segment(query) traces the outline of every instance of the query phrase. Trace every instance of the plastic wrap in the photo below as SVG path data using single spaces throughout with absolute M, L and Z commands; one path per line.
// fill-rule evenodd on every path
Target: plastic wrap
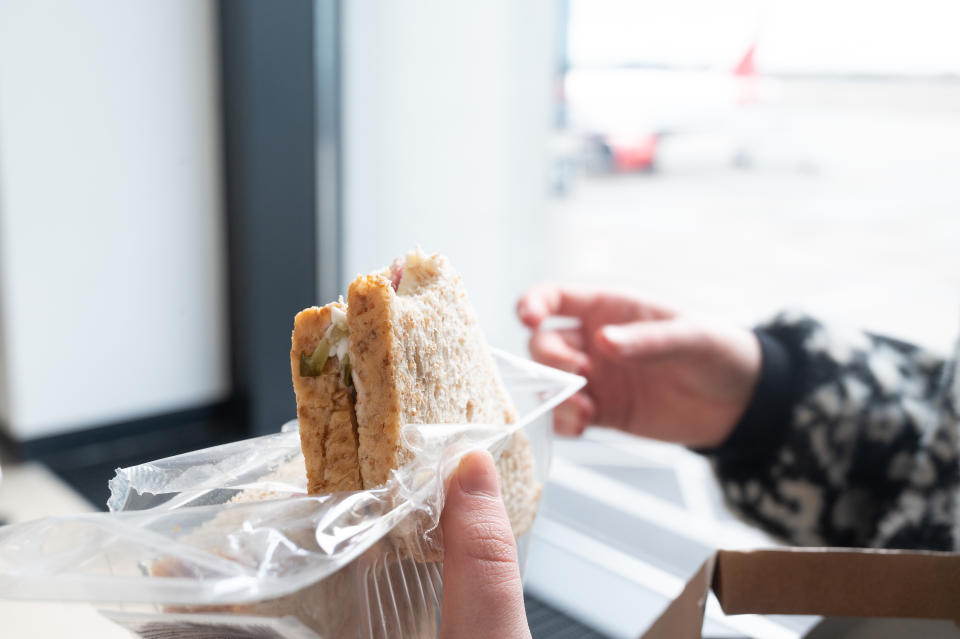
M 550 410 L 585 384 L 583 379 L 496 351 L 494 357 L 521 418 L 512 426 L 458 425 L 406 425 L 402 434 L 405 444 L 415 451 L 414 461 L 393 473 L 389 481 L 379 489 L 318 496 L 307 495 L 304 465 L 295 420 L 276 434 L 223 445 L 120 470 L 110 484 L 109 512 L 50 518 L 0 528 L 0 597 L 121 604 L 148 604 L 106 614 L 144 636 L 160 636 L 174 628 L 195 628 L 242 623 L 249 634 L 249 618 L 263 620 L 265 637 L 355 636 L 416 637 L 435 635 L 440 596 L 441 548 L 438 525 L 445 480 L 467 450 L 485 448 L 498 456 L 521 428 L 531 442 L 538 482 L 546 481 L 550 455 Z M 518 539 L 522 563 L 526 543 Z

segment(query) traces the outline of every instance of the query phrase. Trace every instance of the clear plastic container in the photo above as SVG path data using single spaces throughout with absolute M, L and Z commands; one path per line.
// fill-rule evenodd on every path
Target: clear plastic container
M 499 456 L 519 428 L 529 437 L 539 483 L 544 484 L 549 470 L 552 409 L 584 385 L 584 379 L 495 350 L 496 362 L 521 417 L 511 427 L 476 425 L 407 425 L 402 433 L 407 445 L 416 451 L 413 462 L 394 472 L 387 484 L 378 489 L 321 496 L 307 496 L 304 465 L 295 420 L 273 435 L 241 441 L 118 470 L 110 485 L 109 512 L 44 519 L 0 528 L 0 598 L 85 601 L 99 604 L 104 614 L 144 637 L 202 637 L 211 632 L 253 637 L 431 637 L 436 634 L 440 606 L 442 553 L 438 525 L 445 480 L 467 450 L 484 448 Z M 517 539 L 523 566 L 529 534 Z

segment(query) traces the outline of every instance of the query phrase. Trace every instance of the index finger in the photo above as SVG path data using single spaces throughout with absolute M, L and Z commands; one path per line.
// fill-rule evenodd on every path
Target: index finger
M 580 318 L 587 314 L 595 304 L 597 293 L 586 289 L 548 284 L 541 284 L 530 288 L 519 299 L 517 305 L 517 315 L 526 326 L 536 329 L 549 316 L 563 316 Z

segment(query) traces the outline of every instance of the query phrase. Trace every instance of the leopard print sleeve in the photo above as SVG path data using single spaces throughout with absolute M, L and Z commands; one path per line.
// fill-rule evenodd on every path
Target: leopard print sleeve
M 763 354 L 763 368 L 751 405 L 727 442 L 709 453 L 727 501 L 739 515 L 793 544 L 812 545 L 953 549 L 954 498 L 958 482 L 956 412 L 951 407 L 949 388 L 955 385 L 955 370 L 941 357 L 901 341 L 865 333 L 843 333 L 802 314 L 784 313 L 756 330 Z

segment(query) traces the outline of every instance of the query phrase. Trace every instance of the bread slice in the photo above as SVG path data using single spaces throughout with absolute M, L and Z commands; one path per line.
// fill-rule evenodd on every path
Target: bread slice
M 536 477 L 536 467 L 529 439 L 523 429 L 513 433 L 510 440 L 496 462 L 502 496 L 513 533 L 518 537 L 528 532 L 533 525 L 542 491 L 542 485 Z
M 295 316 L 290 356 L 292 375 L 297 401 L 297 411 L 302 449 L 305 457 L 309 494 L 324 494 L 340 491 L 358 490 L 362 488 L 358 465 L 357 426 L 352 389 L 345 384 L 341 374 L 341 363 L 337 355 L 330 355 L 318 375 L 306 376 L 301 374 L 301 357 L 306 353 L 313 353 L 332 325 L 331 315 L 334 307 L 345 313 L 346 307 L 340 302 L 335 302 L 320 308 L 314 307 L 303 310 Z

